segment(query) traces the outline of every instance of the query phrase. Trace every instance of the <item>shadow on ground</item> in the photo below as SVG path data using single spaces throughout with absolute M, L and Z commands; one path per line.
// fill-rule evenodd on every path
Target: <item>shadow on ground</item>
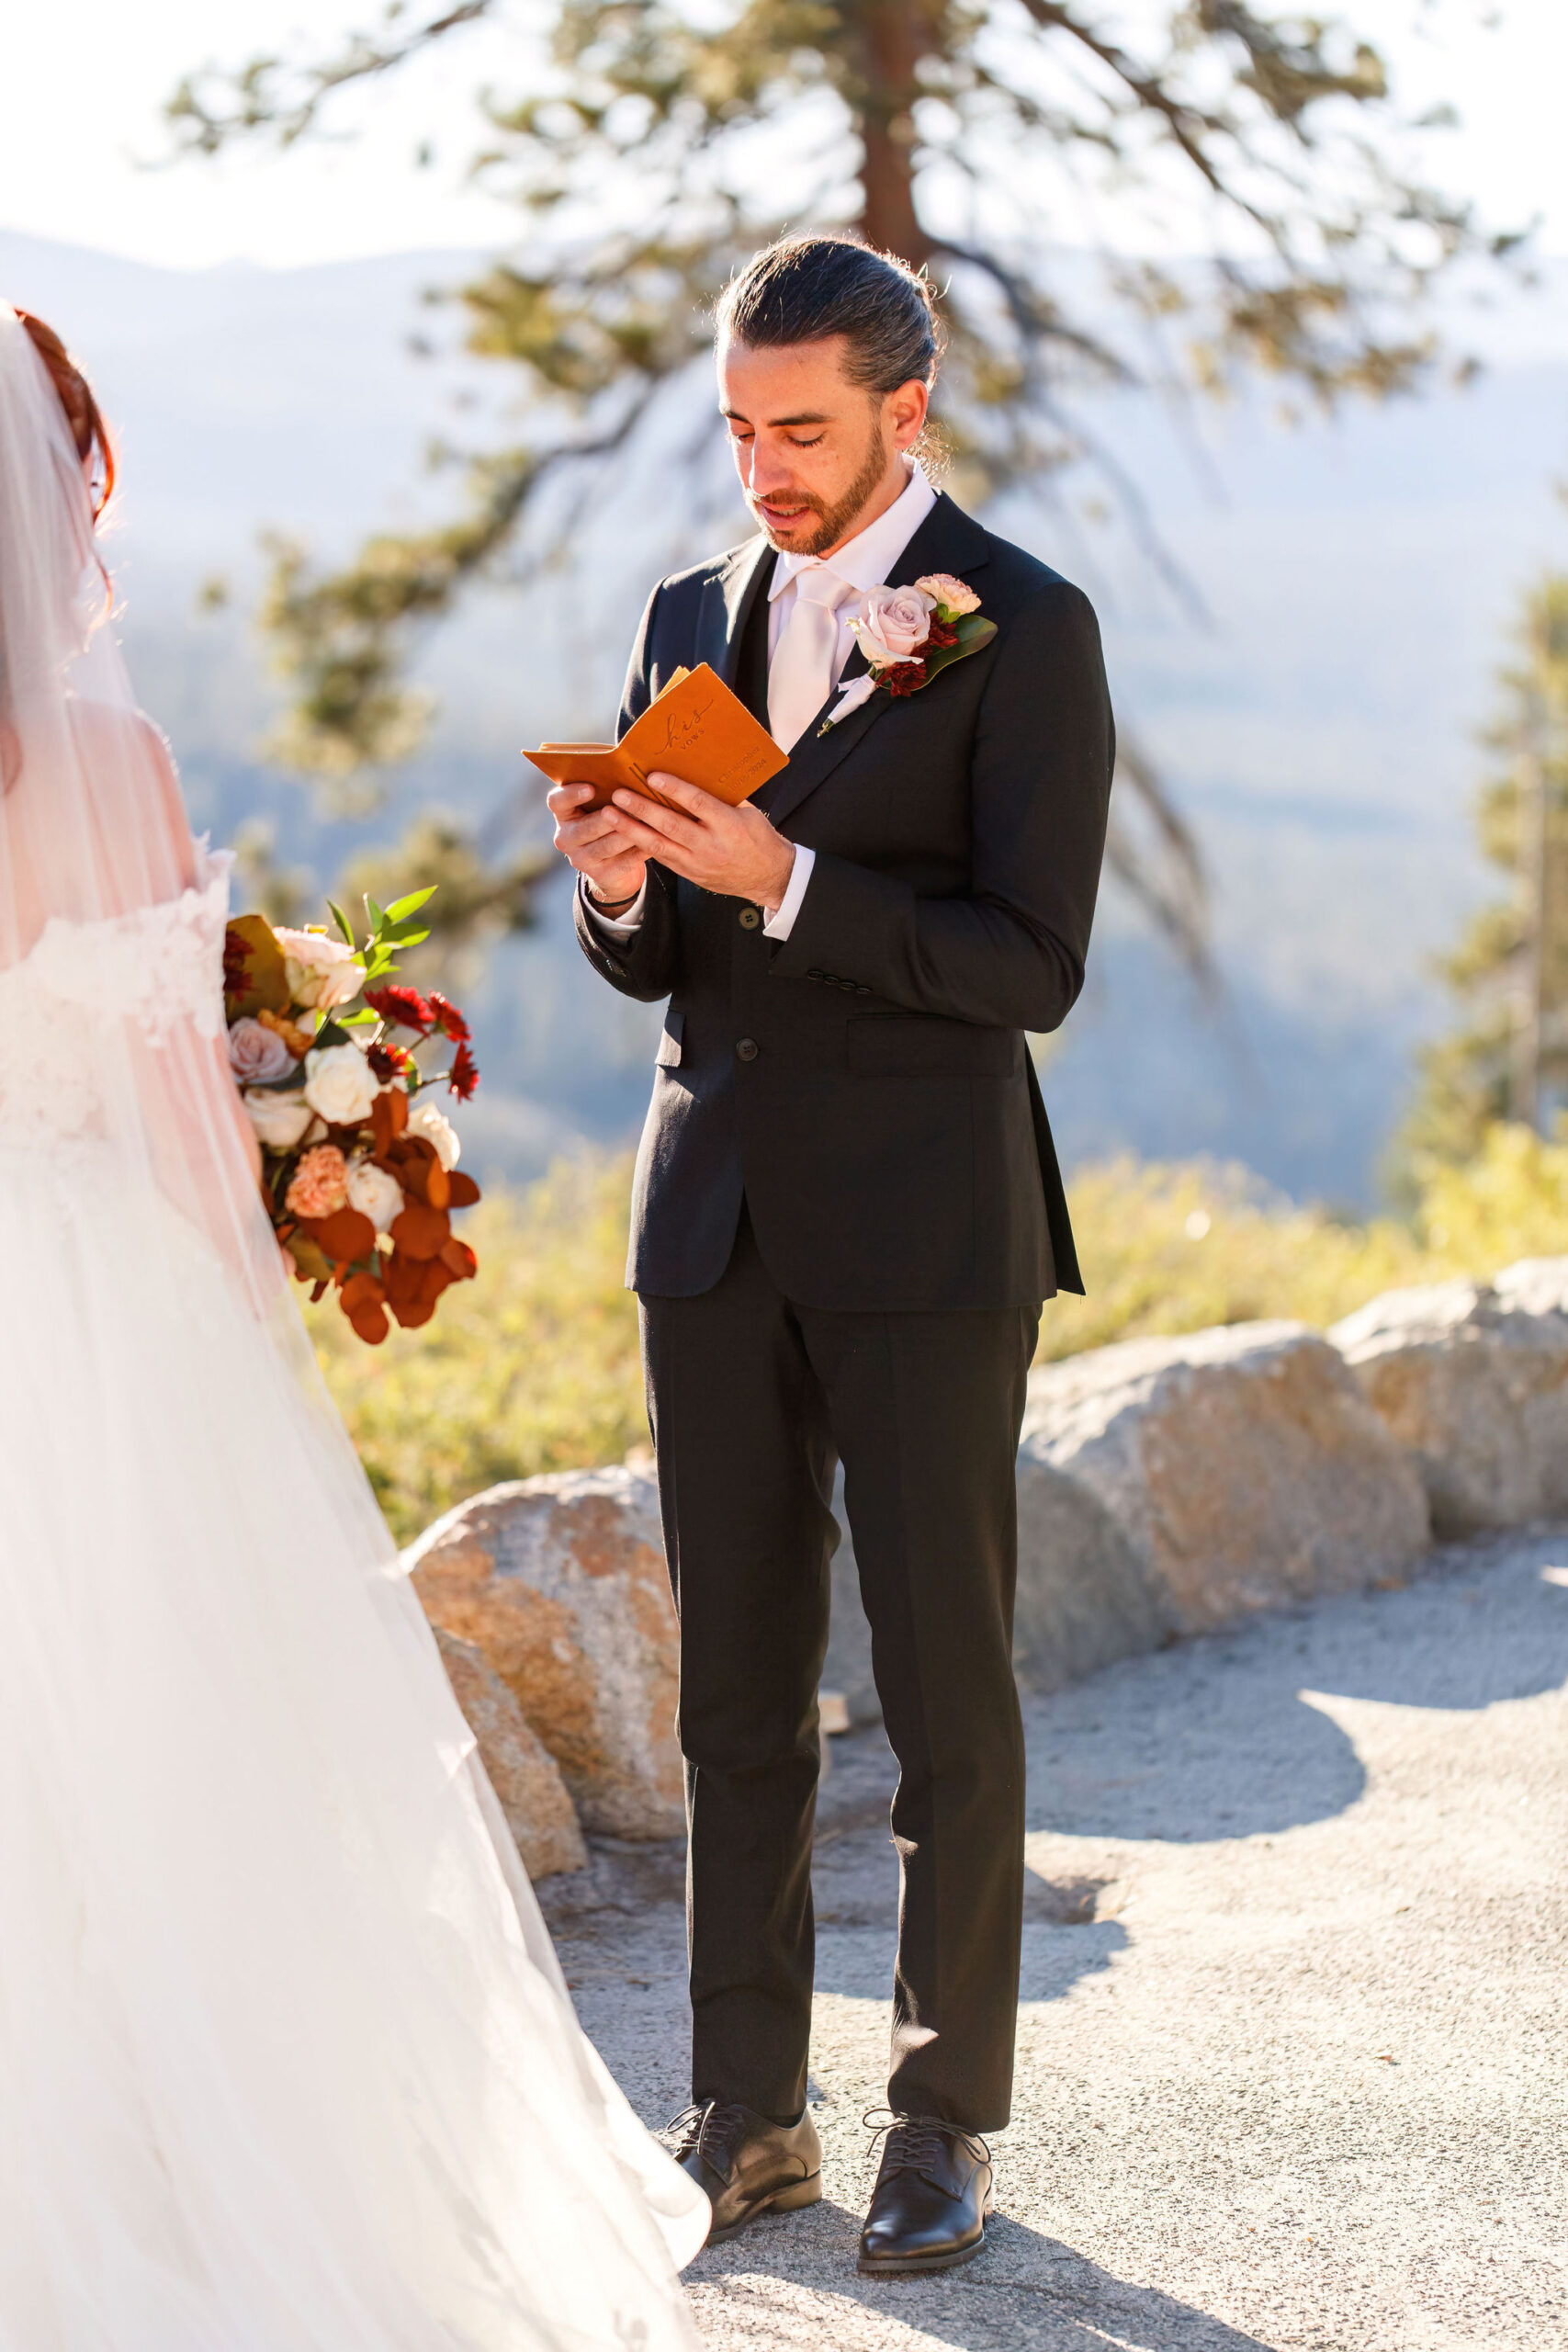
M 703 2253 L 685 2275 L 700 2314 L 705 2285 L 719 2292 L 728 2324 L 748 2313 L 761 2340 L 782 2346 L 810 2340 L 788 2325 L 800 2289 L 809 2287 L 818 2342 L 863 2343 L 877 2323 L 957 2352 L 1089 2352 L 1109 2344 L 1139 2352 L 1273 2352 L 1264 2340 L 1161 2291 L 1120 2278 L 1063 2243 L 999 2213 L 990 2223 L 985 2252 L 971 2265 L 952 2273 L 897 2280 L 860 2279 L 853 2269 L 860 2216 L 826 2199 L 809 2212 L 775 2225 L 759 2224 L 729 2245 Z
M 1417 1581 L 1246 1624 L 1113 1667 L 1077 1687 L 1023 1699 L 1030 1764 L 1029 1831 L 1065 1839 L 1206 1844 L 1270 1835 L 1341 1814 L 1362 1798 L 1367 1776 L 1350 1738 L 1316 1701 L 1336 1696 L 1418 1708 L 1473 1712 L 1554 1689 L 1568 1679 L 1568 1530 L 1438 1552 Z M 879 1730 L 833 1742 L 833 1768 L 824 1789 L 814 1880 L 819 1935 L 820 1989 L 863 1998 L 886 1996 L 897 1903 L 897 1868 L 886 1826 L 897 1765 Z M 1127 1938 L 1116 1922 L 1117 1861 L 1089 1854 L 1077 1863 L 1047 1839 L 1045 1860 L 1031 1847 L 1021 1998 L 1059 1999 L 1082 1977 L 1104 1972 Z
M 1540 1535 L 1441 1552 L 1408 1588 L 1358 1595 L 1285 1616 L 1265 1618 L 1109 1668 L 1085 1684 L 1024 1702 L 1030 1752 L 1030 1830 L 1119 1839 L 1203 1842 L 1271 1834 L 1341 1813 L 1363 1795 L 1366 1774 L 1347 1735 L 1311 1702 L 1314 1693 L 1421 1708 L 1474 1712 L 1555 1689 L 1568 1679 L 1568 1591 L 1548 1573 L 1568 1555 L 1568 1530 L 1543 1530 Z M 1507 1571 L 1492 1573 L 1506 1554 Z

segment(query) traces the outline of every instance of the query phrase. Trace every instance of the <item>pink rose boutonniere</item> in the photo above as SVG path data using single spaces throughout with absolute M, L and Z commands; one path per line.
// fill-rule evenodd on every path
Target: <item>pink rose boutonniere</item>
M 824 733 L 877 692 L 902 697 L 920 690 L 946 665 L 978 650 L 997 634 L 995 623 L 979 616 L 980 599 L 967 584 L 949 574 L 925 575 L 909 587 L 877 586 L 866 594 L 863 613 L 849 625 L 869 663 L 867 673 L 847 684 L 818 732 Z

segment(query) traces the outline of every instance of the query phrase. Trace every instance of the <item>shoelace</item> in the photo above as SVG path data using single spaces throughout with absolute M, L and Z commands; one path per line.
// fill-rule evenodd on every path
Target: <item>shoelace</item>
M 658 2136 L 678 2163 L 695 2151 L 721 2177 L 728 2174 L 734 2143 L 744 2125 L 744 2109 L 738 2105 L 723 2105 L 712 2100 L 692 2104 L 676 2115 Z
M 992 2162 L 991 2151 L 980 2135 L 931 2117 L 908 2117 L 887 2109 L 887 2120 L 874 2125 L 873 2118 L 884 2110 L 871 2109 L 863 2115 L 863 2124 L 873 2132 L 868 2154 L 874 2155 L 878 2142 L 886 2136 L 885 2162 L 891 2167 L 923 2171 L 941 2163 L 946 2152 L 945 2143 L 955 2140 L 964 2144 L 976 2161 Z

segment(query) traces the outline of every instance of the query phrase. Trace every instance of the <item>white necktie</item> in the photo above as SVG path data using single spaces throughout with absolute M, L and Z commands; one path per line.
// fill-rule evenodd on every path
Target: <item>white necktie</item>
M 855 592 L 824 565 L 807 566 L 795 577 L 793 603 L 770 664 L 768 692 L 769 729 L 781 749 L 791 750 L 831 692 L 839 628 L 836 607 Z

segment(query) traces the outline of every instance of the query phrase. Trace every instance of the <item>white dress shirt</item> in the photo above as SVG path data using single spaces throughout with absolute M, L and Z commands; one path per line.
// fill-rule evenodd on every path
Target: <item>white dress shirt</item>
M 825 569 L 854 592 L 837 606 L 838 638 L 829 690 L 836 689 L 854 642 L 849 623 L 862 615 L 863 594 L 886 582 L 915 533 L 935 504 L 937 492 L 919 466 L 909 460 L 909 479 L 904 492 L 875 521 L 826 559 L 787 552 L 777 554 L 769 591 L 769 658 L 771 663 L 795 598 L 797 579 L 808 568 Z M 789 882 L 783 900 L 762 927 L 764 936 L 776 942 L 787 938 L 803 903 L 816 857 L 813 849 L 797 843 Z M 640 926 L 646 896 L 646 881 L 630 907 L 614 920 L 600 913 L 583 883 L 583 899 L 596 925 L 609 938 L 626 940 Z

